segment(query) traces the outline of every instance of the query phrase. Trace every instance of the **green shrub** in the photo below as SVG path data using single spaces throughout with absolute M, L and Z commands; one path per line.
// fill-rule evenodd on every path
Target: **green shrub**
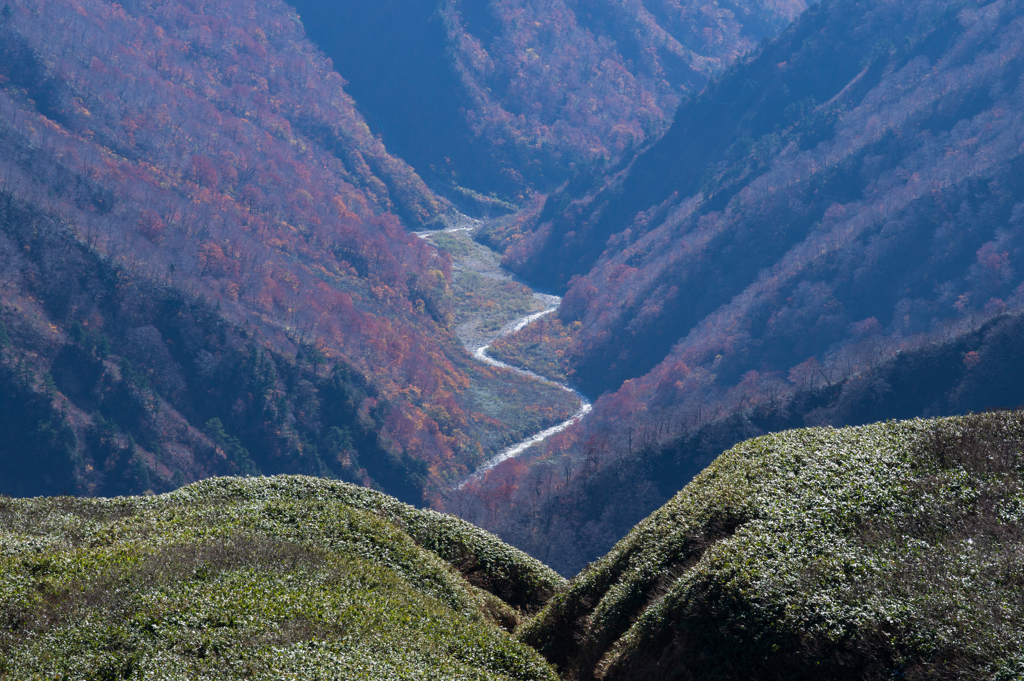
M 927 421 L 892 422 L 857 428 L 796 430 L 749 440 L 724 454 L 665 506 L 655 512 L 520 630 L 518 637 L 579 678 L 632 679 L 808 679 L 1021 678 L 1019 653 L 1024 644 L 1024 415 L 1005 412 Z
M 285 476 L 270 478 L 214 478 L 161 496 L 106 499 L 43 498 L 2 500 L 0 504 L 0 679 L 51 678 L 74 679 L 320 678 L 367 679 L 556 679 L 546 661 L 495 625 L 517 621 L 518 612 L 495 595 L 470 584 L 445 558 L 449 555 L 467 556 L 479 548 L 476 565 L 489 582 L 524 596 L 524 605 L 560 587 L 560 580 L 537 563 L 464 522 L 407 506 L 382 494 L 333 481 Z

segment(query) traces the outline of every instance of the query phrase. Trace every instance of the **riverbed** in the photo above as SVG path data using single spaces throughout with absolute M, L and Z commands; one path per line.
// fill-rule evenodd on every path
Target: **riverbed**
M 492 368 L 515 373 L 522 377 L 552 385 L 574 396 L 580 402 L 577 411 L 569 418 L 562 422 L 527 437 L 492 456 L 456 485 L 456 490 L 478 478 L 502 462 L 518 456 L 530 448 L 563 431 L 590 411 L 592 406 L 586 397 L 568 385 L 528 370 L 513 366 L 492 357 L 486 352 L 496 340 L 522 329 L 531 323 L 556 311 L 561 301 L 560 296 L 531 291 L 534 302 L 533 309 L 497 328 L 488 328 L 478 319 L 472 319 L 456 325 L 455 332 L 473 358 Z M 500 267 L 498 255 L 473 242 L 475 252 L 463 251 L 457 259 L 456 267 L 469 268 L 478 275 L 492 279 L 514 281 L 512 275 Z M 460 225 L 443 230 L 415 233 L 419 237 L 441 248 L 438 240 L 451 241 L 441 235 L 461 236 L 469 240 L 480 224 L 467 218 Z

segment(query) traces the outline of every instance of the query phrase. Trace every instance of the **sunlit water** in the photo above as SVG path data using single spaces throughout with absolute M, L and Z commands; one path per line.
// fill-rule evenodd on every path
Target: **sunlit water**
M 523 376 L 555 386 L 575 396 L 580 401 L 580 407 L 574 415 L 563 422 L 539 432 L 501 451 L 477 468 L 475 472 L 463 479 L 455 488 L 460 489 L 470 482 L 478 479 L 499 464 L 522 453 L 531 447 L 563 431 L 590 411 L 593 405 L 581 394 L 567 385 L 540 375 L 534 372 L 509 365 L 487 355 L 487 349 L 497 340 L 522 329 L 534 321 L 555 311 L 562 299 L 554 295 L 534 293 L 549 306 L 545 310 L 530 314 L 506 324 L 500 331 L 498 336 L 487 343 L 475 348 L 468 348 L 475 359 L 489 366 L 513 372 Z M 430 232 L 416 232 L 416 236 L 425 239 L 435 234 L 472 231 L 477 225 L 456 227 Z

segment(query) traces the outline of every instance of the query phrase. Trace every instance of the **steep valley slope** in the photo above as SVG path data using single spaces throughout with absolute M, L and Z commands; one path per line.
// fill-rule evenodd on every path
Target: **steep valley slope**
M 0 515 L 0 679 L 37 672 L 130 677 L 164 667 L 173 676 L 327 672 L 357 678 L 816 678 L 927 678 L 1021 678 L 1020 414 L 999 414 L 831 431 L 830 427 L 1024 404 L 1024 0 L 660 2 L 452 2 L 296 3 L 198 0 L 11 0 L 0 8 L 0 496 Z M 457 484 L 507 446 L 568 418 L 578 406 L 559 389 L 477 363 L 462 343 L 535 309 L 530 289 L 495 269 L 475 271 L 464 259 L 491 260 L 493 247 L 522 282 L 565 295 L 558 311 L 493 345 L 494 357 L 599 397 L 589 417 L 460 488 Z M 497 216 L 468 240 L 412 233 L 469 224 L 454 206 Z M 353 485 L 457 514 L 484 530 Z
M 625 380 L 651 374 L 635 386 L 656 393 L 700 367 L 715 372 L 722 387 L 732 387 L 750 369 L 785 372 L 813 355 L 824 361 L 833 346 L 855 335 L 907 336 L 938 327 L 943 321 L 982 312 L 994 299 L 1009 304 L 1019 283 L 1019 179 L 1021 43 L 1017 40 L 1024 10 L 1016 3 L 917 2 L 900 5 L 839 0 L 814 6 L 786 31 L 679 109 L 672 130 L 593 196 L 574 194 L 572 188 L 552 198 L 530 232 L 506 251 L 506 263 L 531 280 L 567 292 L 559 318 L 583 323 L 569 361 L 580 383 L 594 394 L 617 390 Z
M 513 503 L 487 527 L 541 557 L 562 550 L 568 538 L 592 546 L 564 568 L 569 573 L 603 553 L 622 531 L 665 499 L 662 467 L 646 468 L 655 453 L 713 423 L 722 432 L 711 440 L 725 447 L 759 431 L 744 430 L 745 414 L 788 408 L 801 391 L 832 390 L 830 396 L 761 424 L 818 425 L 1015 406 L 1019 395 L 951 394 L 960 378 L 914 395 L 913 382 L 884 386 L 882 364 L 950 343 L 964 352 L 934 365 L 936 372 L 968 373 L 978 360 L 979 344 L 966 340 L 982 323 L 1022 307 L 1024 187 L 1021 181 L 1024 5 L 1014 0 L 892 3 L 867 0 L 831 0 L 812 6 L 775 40 L 767 41 L 678 108 L 671 128 L 658 140 L 622 161 L 611 174 L 582 172 L 530 214 L 495 223 L 484 240 L 505 251 L 504 263 L 527 280 L 565 293 L 558 317 L 507 340 L 505 360 L 548 368 L 552 363 L 596 402 L 586 422 L 481 485 L 481 490 L 516 489 Z M 843 385 L 861 393 L 863 408 L 830 410 Z M 600 495 L 614 489 L 630 489 L 615 502 Z M 718 452 L 711 446 L 698 459 L 706 462 Z
M 570 1 L 396 0 L 368 3 L 294 0 L 311 38 L 319 43 L 343 78 L 370 126 L 394 152 L 413 165 L 427 181 L 466 209 L 494 210 L 502 204 L 484 196 L 493 193 L 521 204 L 532 190 L 547 191 L 561 184 L 575 167 L 600 166 L 660 131 L 684 94 L 699 91 L 709 79 L 764 38 L 775 36 L 808 5 L 804 0 L 732 0 L 721 2 L 650 0 L 634 3 L 600 0 Z
M 0 419 L 0 492 L 21 495 L 73 493 L 107 495 L 166 491 L 212 474 L 301 473 L 340 478 L 388 490 L 406 500 L 422 504 L 513 440 L 564 419 L 573 407 L 550 402 L 531 381 L 497 376 L 471 359 L 452 332 L 451 261 L 409 231 L 457 219 L 449 205 L 431 192 L 411 167 L 389 153 L 367 127 L 328 60 L 305 38 L 294 10 L 279 2 L 7 2 L 0 10 Z

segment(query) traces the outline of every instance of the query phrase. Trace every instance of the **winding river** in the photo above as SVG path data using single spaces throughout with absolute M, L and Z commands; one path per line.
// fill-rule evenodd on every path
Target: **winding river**
M 494 341 L 524 328 L 532 322 L 556 311 L 562 299 L 558 296 L 534 292 L 533 296 L 547 305 L 546 309 L 516 319 L 503 326 L 496 336 L 484 344 L 477 347 L 467 346 L 473 357 L 480 362 L 489 366 L 513 372 L 525 377 L 552 385 L 575 396 L 580 401 L 580 407 L 569 419 L 539 432 L 502 450 L 481 465 L 471 474 L 458 483 L 455 489 L 460 489 L 470 482 L 481 478 L 485 473 L 504 461 L 519 455 L 531 447 L 563 431 L 591 410 L 592 406 L 586 397 L 566 384 L 548 378 L 531 371 L 512 366 L 487 355 L 487 350 Z M 453 227 L 443 230 L 414 233 L 420 238 L 427 240 L 433 235 L 441 233 L 468 232 L 473 231 L 477 225 Z

